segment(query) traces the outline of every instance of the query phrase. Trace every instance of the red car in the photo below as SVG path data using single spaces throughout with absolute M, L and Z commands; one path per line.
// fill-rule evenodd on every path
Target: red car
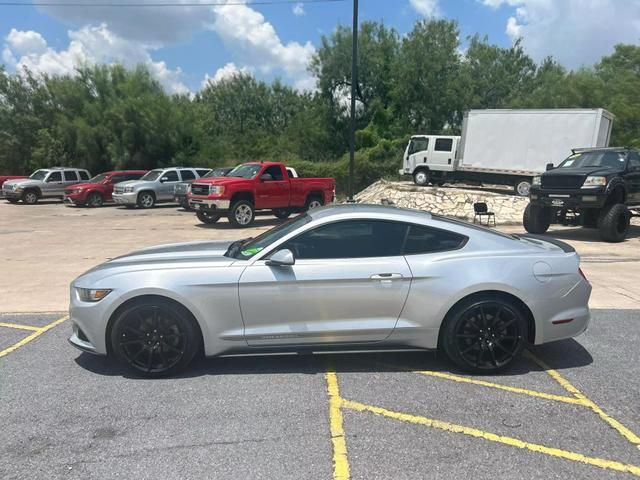
M 295 212 L 300 212 L 332 202 L 335 195 L 335 180 L 331 178 L 292 178 L 283 163 L 275 162 L 256 162 L 239 165 L 224 177 L 201 178 L 193 182 L 188 197 L 190 206 L 196 210 L 199 221 L 209 224 L 217 222 L 224 214 L 228 217 L 230 223 L 236 227 L 247 227 L 254 221 L 256 210 L 271 210 L 276 217 L 283 219 Z
M 141 170 L 127 170 L 123 171 L 113 171 L 100 174 L 94 177 L 87 182 L 70 186 L 64 191 L 64 202 L 69 204 L 86 206 L 91 207 L 101 207 L 103 203 L 112 201 L 112 195 L 115 184 L 129 180 L 138 180 L 148 172 Z

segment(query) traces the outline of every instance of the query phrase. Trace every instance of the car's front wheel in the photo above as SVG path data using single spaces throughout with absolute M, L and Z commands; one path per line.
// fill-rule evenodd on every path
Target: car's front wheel
M 625 204 L 614 204 L 603 209 L 598 219 L 598 226 L 601 238 L 607 242 L 618 243 L 624 241 L 628 233 L 630 226 L 630 220 L 631 216 Z
M 142 192 L 138 195 L 137 204 L 140 208 L 147 209 L 152 208 L 155 204 L 156 201 L 155 196 L 152 192 Z
M 527 322 L 524 316 L 516 304 L 498 297 L 488 296 L 484 298 L 477 297 L 460 303 L 448 314 L 442 326 L 441 347 L 449 358 L 462 370 L 473 373 L 490 374 L 506 369 L 520 354 L 526 342 Z
M 22 197 L 22 201 L 26 204 L 33 205 L 37 203 L 39 198 L 38 193 L 34 190 L 28 190 L 23 193 Z
M 162 299 L 147 299 L 135 301 L 122 311 L 115 320 L 110 335 L 112 351 L 118 359 L 124 362 L 137 373 L 149 377 L 162 377 L 174 374 L 184 368 L 192 361 L 200 346 L 200 333 L 195 321 L 189 312 L 178 304 Z
M 549 208 L 536 205 L 528 204 L 523 215 L 523 225 L 526 231 L 533 234 L 543 234 L 549 229 L 551 222 L 551 212 Z
M 102 195 L 98 192 L 92 192 L 88 197 L 86 203 L 87 206 L 91 208 L 97 208 L 102 206 L 104 202 L 103 199 Z
M 250 202 L 245 200 L 241 200 L 234 203 L 231 207 L 228 213 L 228 219 L 232 226 L 239 228 L 244 228 L 250 226 L 253 222 L 255 218 L 255 210 L 253 204 Z

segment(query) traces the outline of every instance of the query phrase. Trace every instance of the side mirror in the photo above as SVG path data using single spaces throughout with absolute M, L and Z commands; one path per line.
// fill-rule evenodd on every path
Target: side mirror
M 554 165 L 553 163 L 549 163 L 547 164 L 546 165 L 546 171 L 549 171 L 554 169 Z
M 266 266 L 291 266 L 295 264 L 295 258 L 291 250 L 285 249 L 278 251 L 271 256 L 266 262 Z
M 260 180 L 261 182 L 272 181 L 273 181 L 273 179 L 272 175 L 268 174 L 263 174 L 262 176 L 261 174 Z

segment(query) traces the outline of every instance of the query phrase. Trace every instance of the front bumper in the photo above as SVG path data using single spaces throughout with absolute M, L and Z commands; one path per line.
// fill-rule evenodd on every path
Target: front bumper
M 120 194 L 118 193 L 113 193 L 112 197 L 113 201 L 117 204 L 133 205 L 137 204 L 137 194 L 135 191 L 130 193 L 124 193 Z
M 103 355 L 107 355 L 106 334 L 107 325 L 110 317 L 117 307 L 118 297 L 114 291 L 98 302 L 84 302 L 80 300 L 74 286 L 70 286 L 70 297 L 69 316 L 72 327 L 72 334 L 68 340 L 72 345 L 80 350 L 94 354 Z
M 214 211 L 228 211 L 230 207 L 230 200 L 218 199 L 199 198 L 189 197 L 189 203 L 190 207 L 197 210 Z
M 84 205 L 86 201 L 86 196 L 82 194 L 65 194 L 63 198 L 63 202 L 66 203 L 76 205 Z
M 532 188 L 530 194 L 530 199 L 532 204 L 546 207 L 573 209 L 596 208 L 601 208 L 605 205 L 607 198 L 607 192 L 602 188 L 590 189 L 553 190 L 549 189 Z
M 4 190 L 2 190 L 2 191 L 4 198 L 11 199 L 20 199 L 22 196 L 22 191 Z

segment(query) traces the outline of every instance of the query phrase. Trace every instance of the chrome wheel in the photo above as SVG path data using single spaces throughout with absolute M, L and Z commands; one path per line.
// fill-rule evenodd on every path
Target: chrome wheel
M 321 207 L 323 205 L 321 201 L 317 199 L 312 199 L 309 201 L 308 208 L 309 210 L 312 209 Z
M 34 192 L 32 191 L 28 191 L 23 195 L 23 199 L 24 203 L 29 204 L 33 204 L 37 203 L 38 199 L 38 195 Z
M 519 196 L 526 197 L 528 197 L 530 193 L 531 184 L 527 181 L 521 181 L 516 184 L 516 189 L 515 187 L 516 192 Z
M 422 186 L 424 186 L 428 184 L 430 179 L 429 173 L 427 171 L 421 170 L 414 174 L 414 180 L 415 184 Z
M 251 221 L 253 217 L 253 212 L 250 206 L 246 204 L 240 204 L 236 209 L 234 213 L 236 221 L 240 225 L 244 226 L 248 225 Z
M 139 197 L 138 203 L 140 207 L 145 208 L 150 208 L 154 206 L 155 200 L 152 194 L 148 193 L 142 193 Z

